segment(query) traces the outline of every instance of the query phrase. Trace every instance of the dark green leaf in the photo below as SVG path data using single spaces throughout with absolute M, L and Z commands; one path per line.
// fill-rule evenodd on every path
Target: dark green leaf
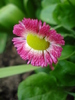
M 6 28 L 0 24 L 0 32 L 7 32 L 8 34 L 7 29 L 8 28 Z
M 24 5 L 26 12 L 28 16 L 28 17 L 33 18 L 34 18 L 35 14 L 35 8 L 33 4 L 32 0 L 24 0 Z
M 61 32 L 61 34 L 64 38 L 67 37 L 71 37 L 75 38 L 73 34 L 70 34 Z
M 75 0 L 67 0 L 71 2 L 71 4 L 75 6 Z
M 6 45 L 7 38 L 7 34 L 5 33 L 0 33 L 0 53 L 3 53 L 4 50 Z
M 65 36 L 65 41 L 66 45 L 70 45 L 74 46 L 75 44 L 75 37 L 71 37 L 67 36 L 66 38 Z
M 5 5 L 4 0 L 0 0 L 0 8 L 4 6 Z
M 64 26 L 63 25 L 64 28 L 74 35 L 75 38 L 75 31 L 72 29 L 68 27 Z
M 49 65 L 48 67 L 47 65 L 47 67 L 36 69 L 38 70 L 35 70 L 36 73 L 40 72 L 44 72 L 49 74 L 51 70 Z
M 63 46 L 63 50 L 61 55 L 59 59 L 60 60 L 66 59 L 73 55 L 75 52 L 75 46 L 68 45 L 64 45 L 66 46 Z
M 54 29 L 64 37 L 70 36 L 71 37 L 75 38 L 75 33 L 72 29 L 66 28 L 61 25 L 57 25 L 54 27 L 52 28 Z
M 59 61 L 59 62 L 55 68 L 55 70 L 50 73 L 50 75 L 54 75 L 56 78 L 59 84 L 59 85 L 64 86 L 75 86 L 75 64 L 71 62 L 67 61 L 63 60 L 65 61 Z
M 36 11 L 36 17 L 40 20 L 41 8 L 38 8 Z
M 75 52 L 74 55 L 72 55 L 68 60 L 72 61 L 71 62 L 75 63 Z
M 19 85 L 18 92 L 18 99 L 21 100 L 65 100 L 66 99 L 66 95 L 67 95 L 63 90 L 63 89 L 56 88 L 56 81 L 54 77 L 48 76 L 48 74 L 44 73 L 38 73 L 40 74 L 36 74 L 29 77 Z
M 73 7 L 70 5 L 66 3 L 60 3 L 54 11 L 53 16 L 53 17 L 56 21 L 58 24 L 62 24 L 63 27 L 71 28 L 75 26 L 75 19 L 74 21 L 75 18 L 74 7 Z

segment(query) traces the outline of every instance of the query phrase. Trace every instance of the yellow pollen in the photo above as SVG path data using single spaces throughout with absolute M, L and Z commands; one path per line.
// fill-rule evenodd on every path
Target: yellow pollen
M 36 35 L 32 34 L 28 34 L 27 37 L 27 42 L 30 47 L 36 50 L 45 50 L 49 47 L 50 43 L 44 39 L 42 39 Z

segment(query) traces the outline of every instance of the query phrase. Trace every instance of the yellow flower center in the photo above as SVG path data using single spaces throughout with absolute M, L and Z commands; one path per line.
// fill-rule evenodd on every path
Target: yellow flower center
M 36 50 L 45 50 L 49 47 L 50 43 L 44 39 L 39 38 L 37 35 L 29 34 L 27 36 L 27 42 L 30 47 Z

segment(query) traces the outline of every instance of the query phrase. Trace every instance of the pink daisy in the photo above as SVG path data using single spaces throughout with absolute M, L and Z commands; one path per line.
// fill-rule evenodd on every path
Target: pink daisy
M 23 18 L 25 19 L 21 21 L 23 22 L 19 22 L 19 24 L 15 25 L 13 31 L 14 34 L 18 36 L 18 37 L 13 38 L 13 43 L 17 49 L 18 54 L 23 58 L 21 59 L 28 60 L 28 63 L 27 64 L 31 63 L 34 66 L 38 66 L 47 67 L 45 66 L 50 65 L 50 68 L 53 69 L 55 68 L 52 65 L 54 62 L 55 64 L 59 61 L 57 60 L 61 55 L 62 49 L 61 45 L 64 45 L 65 43 L 65 41 L 64 41 L 62 36 L 55 31 L 54 29 L 50 30 L 50 26 L 48 25 L 46 25 L 45 21 L 42 26 L 42 22 L 37 20 L 38 19 L 29 19 Z

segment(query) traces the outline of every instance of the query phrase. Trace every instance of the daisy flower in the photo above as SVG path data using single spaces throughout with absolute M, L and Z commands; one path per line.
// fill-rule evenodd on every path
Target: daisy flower
M 55 68 L 51 65 L 54 63 L 56 64 L 58 61 L 58 59 L 61 55 L 62 49 L 61 45 L 64 45 L 65 43 L 65 41 L 64 41 L 62 36 L 55 31 L 54 29 L 50 30 L 50 26 L 48 25 L 46 25 L 45 21 L 42 26 L 42 22 L 37 20 L 38 19 L 33 19 L 27 18 L 29 19 L 24 18 L 21 23 L 21 21 L 18 22 L 20 23 L 15 25 L 13 30 L 13 34 L 17 35 L 18 37 L 13 38 L 13 40 L 12 40 L 14 45 L 17 49 L 17 51 L 21 58 L 22 56 L 22 59 L 27 60 L 28 60 L 27 64 L 31 63 L 34 66 L 38 66 L 45 67 L 49 65 L 50 65 L 50 68 L 53 69 Z

